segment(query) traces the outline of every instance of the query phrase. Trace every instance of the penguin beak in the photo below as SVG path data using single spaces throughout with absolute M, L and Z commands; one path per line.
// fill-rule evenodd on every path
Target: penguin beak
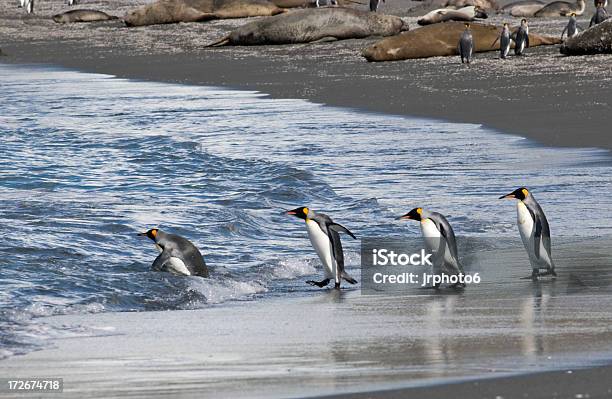
M 288 215 L 296 215 L 296 212 L 292 210 L 288 210 L 290 211 L 286 211 L 285 214 Z
M 500 199 L 513 199 L 517 197 L 513 194 L 511 193 L 509 194 L 503 195 L 498 198 Z
M 137 233 L 137 236 L 146 236 L 146 232 L 144 233 Z
M 412 219 L 410 215 L 408 214 L 406 214 L 401 216 L 397 219 L 400 220 L 405 220 Z

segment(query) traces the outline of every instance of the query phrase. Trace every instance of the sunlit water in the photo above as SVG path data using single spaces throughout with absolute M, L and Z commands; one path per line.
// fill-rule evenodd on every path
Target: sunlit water
M 499 134 L 475 125 L 363 113 L 296 100 L 275 100 L 256 93 L 201 87 L 131 81 L 105 76 L 37 67 L 0 65 L 0 229 L 0 358 L 36 347 L 41 339 L 59 333 L 36 321 L 41 316 L 66 313 L 197 308 L 233 300 L 250 300 L 267 296 L 306 295 L 310 289 L 303 280 L 318 276 L 319 262 L 311 249 L 302 224 L 282 214 L 282 210 L 304 205 L 324 211 L 359 236 L 386 236 L 419 235 L 418 226 L 396 222 L 395 217 L 418 205 L 447 214 L 458 234 L 471 235 L 516 236 L 514 205 L 496 198 L 522 185 L 528 186 L 543 205 L 555 236 L 582 236 L 612 233 L 612 159 L 605 150 L 546 148 L 519 137 Z M 148 270 L 156 254 L 151 242 L 135 235 L 153 226 L 190 238 L 202 251 L 213 272 L 210 279 L 176 277 Z M 358 276 L 359 242 L 344 239 L 350 271 Z

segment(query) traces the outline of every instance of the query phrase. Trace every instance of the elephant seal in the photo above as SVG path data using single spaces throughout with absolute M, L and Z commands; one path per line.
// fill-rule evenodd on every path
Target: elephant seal
M 446 8 L 460 9 L 469 6 L 474 6 L 478 7 L 483 10 L 495 10 L 499 9 L 499 7 L 495 0 L 447 0 L 441 7 Z
M 505 5 L 507 6 L 502 7 L 499 13 L 504 14 L 508 14 L 515 17 L 533 17 L 535 13 L 542 9 L 545 5 L 545 3 L 539 0 L 522 0 Z
M 246 24 L 233 31 L 227 36 L 208 46 L 239 45 L 271 45 L 303 43 L 308 43 L 328 38 L 339 40 L 372 36 L 391 36 L 408 29 L 408 25 L 400 17 L 380 14 L 348 8 L 317 8 L 313 9 L 296 10 L 292 12 L 263 19 Z
M 439 56 L 451 56 L 459 54 L 457 44 L 465 28 L 464 24 L 460 22 L 448 22 L 443 24 L 435 24 L 412 30 L 403 34 L 386 38 L 363 50 L 361 55 L 370 62 L 389 61 L 423 58 Z M 500 36 L 501 28 L 496 26 L 477 23 L 472 23 L 470 27 L 474 43 L 474 52 L 499 51 L 500 47 L 496 37 Z M 545 36 L 529 33 L 530 47 L 558 44 L 562 41 L 557 37 Z
M 584 13 L 586 6 L 585 0 L 576 0 L 576 2 L 572 3 L 564 1 L 554 1 L 546 5 L 541 9 L 534 14 L 534 17 L 553 17 L 568 16 L 574 12 L 578 17 Z
M 118 17 L 109 15 L 101 11 L 85 9 L 77 9 L 54 15 L 52 18 L 54 22 L 59 23 L 67 23 L 88 22 L 105 21 L 118 19 Z
M 456 9 L 437 9 L 432 11 L 421 17 L 416 21 L 421 26 L 449 21 L 473 21 L 477 18 L 487 19 L 488 16 L 485 11 L 475 6 L 468 6 L 463 8 L 455 10 Z
M 575 36 L 567 39 L 560 49 L 560 52 L 565 55 L 579 55 L 602 54 L 612 54 L 612 18 L 605 21 L 579 33 Z
M 129 11 L 123 18 L 127 26 L 140 26 L 186 22 L 198 22 L 215 19 L 240 18 L 259 16 L 269 16 L 286 12 L 270 1 L 264 0 L 159 0 Z

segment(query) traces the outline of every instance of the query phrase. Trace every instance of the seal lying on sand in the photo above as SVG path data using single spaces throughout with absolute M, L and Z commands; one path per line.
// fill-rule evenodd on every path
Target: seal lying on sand
M 123 19 L 127 26 L 139 26 L 185 22 L 197 22 L 215 19 L 240 18 L 259 16 L 269 16 L 281 13 L 285 11 L 268 0 L 160 0 L 153 3 L 145 5 L 129 11 Z
M 501 9 L 499 13 L 505 14 L 509 14 L 516 17 L 533 17 L 535 13 L 542 9 L 545 5 L 545 3 L 539 0 L 523 0 L 508 4 Z
M 499 7 L 495 0 L 448 0 L 441 6 L 444 8 L 449 8 L 460 9 L 469 6 L 475 6 L 481 9 L 486 10 L 497 10 Z
M 468 6 L 463 8 L 455 10 L 453 9 L 436 9 L 419 18 L 417 22 L 420 25 L 426 25 L 449 21 L 472 21 L 478 18 L 486 19 L 488 16 L 485 11 L 475 6 Z
M 612 18 L 605 21 L 579 33 L 575 36 L 567 39 L 560 49 L 560 53 L 567 55 L 582 55 L 612 53 Z
M 209 46 L 238 45 L 261 45 L 307 43 L 329 38 L 339 40 L 372 36 L 389 36 L 398 34 L 402 31 L 408 30 L 408 26 L 400 17 L 380 14 L 348 8 L 319 8 L 298 10 L 285 14 L 263 19 L 249 23 L 233 31 L 227 36 Z
M 458 55 L 458 46 L 459 40 L 465 28 L 464 24 L 460 22 L 448 22 L 443 24 L 433 24 L 398 35 L 386 38 L 363 50 L 362 56 L 371 62 L 400 60 L 444 56 Z M 481 52 L 499 50 L 500 46 L 496 39 L 500 34 L 501 29 L 497 26 L 474 23 L 470 27 L 474 44 L 473 52 Z M 529 32 L 529 47 L 562 43 L 559 38 L 539 35 Z
M 551 17 L 568 16 L 574 12 L 578 17 L 584 13 L 586 6 L 585 0 L 576 0 L 576 2 L 572 3 L 564 1 L 554 1 L 546 5 L 541 9 L 534 14 L 535 17 Z
M 54 15 L 52 18 L 54 22 L 59 23 L 67 23 L 88 22 L 105 21 L 118 19 L 118 17 L 109 15 L 101 11 L 84 9 L 77 9 Z

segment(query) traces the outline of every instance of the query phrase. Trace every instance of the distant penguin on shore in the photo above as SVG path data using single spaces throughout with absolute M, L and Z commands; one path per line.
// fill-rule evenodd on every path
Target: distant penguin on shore
M 492 48 L 499 39 L 500 45 L 500 58 L 505 60 L 509 53 L 511 45 L 511 37 L 509 28 L 507 23 L 504 23 L 500 36 L 496 38 L 492 45 Z
M 592 17 L 590 21 L 589 27 L 591 27 L 600 23 L 603 22 L 609 18 L 607 11 L 604 6 L 604 2 L 600 0 L 597 4 L 596 12 L 595 13 Z
M 576 15 L 575 13 L 572 13 L 569 18 L 568 23 L 562 32 L 561 36 L 561 40 L 563 40 L 563 37 L 566 32 L 567 34 L 567 38 L 569 38 L 573 37 L 577 34 L 578 34 L 579 25 L 577 24 Z
M 161 252 L 159 256 L 154 261 L 151 268 L 156 271 L 164 271 L 179 275 L 209 277 L 208 269 L 202 255 L 196 246 L 188 240 L 180 236 L 172 234 L 165 233 L 158 229 L 151 229 L 146 232 L 137 234 L 140 236 L 145 236 L 154 241 L 156 246 Z
M 381 0 L 370 0 L 369 4 L 370 10 L 371 11 L 376 13 L 380 4 Z M 382 0 L 382 2 L 385 2 L 385 0 Z
M 424 239 L 427 252 L 434 254 L 434 272 L 438 274 L 442 273 L 454 275 L 463 274 L 464 270 L 459 260 L 456 239 L 453 229 L 447 219 L 441 213 L 427 211 L 420 207 L 413 209 L 404 215 L 398 218 L 402 220 L 414 220 L 420 222 L 421 231 Z M 465 287 L 464 283 L 457 283 L 452 287 Z M 438 283 L 435 288 L 439 287 Z
M 33 14 L 34 10 L 34 0 L 24 0 L 23 2 L 23 6 L 28 14 Z
M 462 64 L 465 63 L 470 64 L 472 59 L 473 49 L 474 45 L 469 23 L 465 23 L 465 29 L 460 38 L 458 46 Z
M 529 30 L 528 23 L 526 19 L 522 19 L 521 24 L 516 32 L 514 40 L 515 42 L 515 55 L 519 56 L 523 55 L 525 48 L 529 48 Z
M 542 209 L 528 189 L 524 187 L 521 187 L 508 194 L 500 196 L 499 199 L 517 199 L 517 221 L 519 232 L 532 267 L 532 272 L 531 279 L 536 280 L 542 276 L 551 275 L 556 277 L 555 266 L 552 259 L 550 228 L 546 217 Z M 544 268 L 544 272 L 539 271 Z
M 68 7 L 69 6 L 73 6 L 77 4 L 78 4 L 78 0 L 67 0 Z
M 333 278 L 336 290 L 340 288 L 341 280 L 344 280 L 351 284 L 356 284 L 357 280 L 350 276 L 344 269 L 344 256 L 339 233 L 343 232 L 355 239 L 357 238 L 346 228 L 335 222 L 327 215 L 320 213 L 315 213 L 313 210 L 306 207 L 300 207 L 286 212 L 286 214 L 294 216 L 305 221 L 306 226 L 309 238 L 313 247 L 317 253 L 324 267 L 325 277 L 322 281 L 307 281 L 308 284 L 322 288 L 328 285 Z

